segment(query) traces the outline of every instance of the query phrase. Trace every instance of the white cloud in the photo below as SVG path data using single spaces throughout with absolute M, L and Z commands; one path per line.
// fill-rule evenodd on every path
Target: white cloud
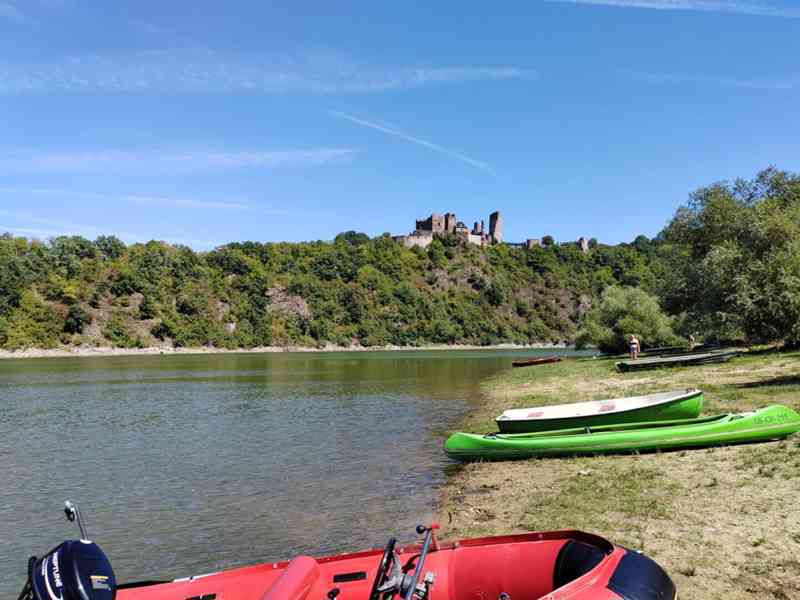
M 34 196 L 48 198 L 66 198 L 91 201 L 120 202 L 154 206 L 164 208 L 204 209 L 218 209 L 232 211 L 248 211 L 253 210 L 253 206 L 247 203 L 231 201 L 212 201 L 183 198 L 127 194 L 87 192 L 47 188 L 0 187 L 0 193 L 7 194 L 13 194 L 21 196 Z M 0 215 L 8 214 L 8 211 L 0 211 Z
M 334 111 L 330 111 L 331 115 L 374 130 L 405 140 L 466 163 L 472 166 L 491 173 L 492 169 L 489 164 L 449 149 L 440 145 L 406 133 L 393 126 L 352 116 L 345 113 Z
M 637 80 L 648 83 L 661 84 L 693 84 L 718 85 L 758 90 L 790 90 L 800 87 L 800 76 L 770 79 L 742 79 L 709 77 L 684 74 L 652 73 L 648 72 L 634 72 L 630 74 Z
M 109 204 L 128 204 L 141 205 L 165 209 L 208 210 L 214 210 L 242 212 L 249 212 L 281 216 L 304 216 L 303 212 L 270 207 L 245 201 L 233 200 L 209 200 L 181 197 L 172 197 L 138 194 L 88 192 L 53 188 L 0 187 L 0 193 L 17 197 L 34 197 L 41 200 L 54 199 L 93 202 Z M 27 221 L 42 224 L 40 218 L 29 214 L 5 210 L 0 210 L 0 217 L 5 216 L 20 217 Z
M 200 149 L 131 151 L 113 150 L 56 152 L 41 152 L 29 150 L 0 150 L 0 172 L 93 172 L 158 173 L 213 171 L 245 169 L 269 169 L 287 167 L 317 166 L 350 159 L 355 154 L 355 150 L 344 148 L 317 148 L 307 150 L 249 151 L 239 152 L 204 150 Z
M 83 55 L 36 62 L 0 61 L 0 93 L 14 93 L 58 91 L 148 92 L 146 91 L 197 93 L 229 92 L 252 93 L 284 93 L 303 92 L 325 94 L 378 92 L 437 84 L 486 80 L 536 79 L 535 71 L 506 66 L 492 67 L 479 66 L 437 67 L 379 67 L 362 65 L 332 53 L 311 53 L 265 57 L 239 57 L 199 49 L 175 49 L 112 55 Z
M 594 5 L 627 8 L 636 8 L 660 10 L 678 10 L 729 13 L 786 18 L 800 18 L 800 9 L 785 2 L 777 2 L 773 0 L 545 0 L 551 2 L 587 5 Z

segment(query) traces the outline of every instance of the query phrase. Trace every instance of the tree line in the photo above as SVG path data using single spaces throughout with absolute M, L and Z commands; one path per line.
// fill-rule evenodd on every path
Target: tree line
M 780 342 L 792 347 L 800 346 L 800 176 L 769 167 L 752 178 L 718 183 L 695 190 L 655 240 L 641 243 L 640 248 L 648 257 L 656 281 L 651 291 L 613 287 L 605 291 L 598 306 L 587 317 L 577 340 L 583 343 L 593 343 L 608 351 L 618 351 L 624 348 L 624 334 L 638 334 L 650 346 L 675 344 L 691 335 L 706 342 L 758 344 Z
M 580 342 L 618 350 L 628 332 L 637 334 L 646 346 L 669 344 L 692 332 L 707 340 L 800 343 L 800 177 L 770 168 L 750 180 L 720 183 L 695 191 L 658 236 L 612 246 L 594 242 L 586 255 L 574 244 L 554 243 L 530 249 L 499 245 L 483 248 L 463 244 L 453 236 L 438 237 L 428 248 L 405 248 L 386 235 L 375 238 L 351 230 L 330 241 L 295 243 L 230 243 L 205 253 L 159 241 L 127 245 L 111 235 L 89 240 L 75 235 L 40 241 L 7 234 L 0 236 L 0 348 L 11 349 L 92 345 L 134 347 L 157 345 L 244 348 L 273 345 L 394 345 Z
M 386 236 L 371 239 L 362 233 L 345 232 L 331 242 L 283 243 L 234 242 L 205 253 L 157 241 L 128 245 L 109 235 L 91 241 L 77 236 L 56 237 L 45 242 L 7 235 L 0 236 L 0 348 L 13 349 L 67 345 L 111 345 L 131 348 L 158 344 L 242 348 L 271 345 L 391 345 L 533 343 L 571 340 L 585 312 L 608 285 L 652 285 L 652 274 L 642 254 L 632 246 L 598 246 L 586 256 L 573 244 L 526 250 L 499 245 L 484 249 L 465 245 L 449 235 L 436 240 L 427 248 L 406 248 Z

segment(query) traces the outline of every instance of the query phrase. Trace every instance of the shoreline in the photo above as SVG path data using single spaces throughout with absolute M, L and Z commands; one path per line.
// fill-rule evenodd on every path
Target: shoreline
M 369 347 L 356 345 L 350 346 L 327 345 L 322 347 L 296 346 L 273 346 L 231 349 L 211 347 L 186 347 L 156 346 L 141 348 L 119 348 L 107 346 L 95 347 L 86 346 L 80 347 L 65 347 L 50 349 L 34 348 L 12 351 L 0 349 L 0 360 L 11 360 L 49 358 L 89 358 L 123 356 L 188 355 L 233 354 L 313 353 L 370 352 L 397 352 L 503 350 L 566 350 L 574 348 L 566 344 L 537 344 L 523 345 L 510 343 L 487 346 L 460 344 L 451 345 L 401 346 L 392 345 Z
M 734 600 L 800 599 L 800 566 L 795 553 L 800 541 L 800 510 L 795 499 L 800 479 L 800 432 L 787 440 L 677 451 L 454 464 L 437 490 L 435 513 L 450 539 L 562 529 L 576 529 L 593 532 L 615 543 L 643 551 L 665 569 L 675 583 L 683 600 L 702 600 L 725 597 Z M 464 431 L 494 431 L 494 416 L 505 409 L 636 395 L 667 389 L 699 387 L 705 394 L 705 414 L 748 411 L 771 404 L 783 404 L 800 411 L 800 351 L 774 351 L 763 354 L 746 355 L 728 363 L 623 374 L 616 373 L 613 359 L 571 360 L 534 369 L 510 369 L 481 382 L 481 399 L 455 426 Z

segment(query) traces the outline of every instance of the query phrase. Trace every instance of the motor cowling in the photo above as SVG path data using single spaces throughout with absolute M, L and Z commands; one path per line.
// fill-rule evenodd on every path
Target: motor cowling
M 116 579 L 109 560 L 98 545 L 88 540 L 73 540 L 64 542 L 47 554 L 31 564 L 29 577 L 33 600 L 115 600 L 117 586 Z

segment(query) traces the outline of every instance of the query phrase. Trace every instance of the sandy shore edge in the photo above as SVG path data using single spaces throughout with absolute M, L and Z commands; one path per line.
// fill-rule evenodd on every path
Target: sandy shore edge
M 539 350 L 544 349 L 563 350 L 570 347 L 565 344 L 533 344 L 529 345 L 509 344 L 501 344 L 489 346 L 465 345 L 430 345 L 414 347 L 389 345 L 376 347 L 327 345 L 322 347 L 288 346 L 268 346 L 262 347 L 229 349 L 210 347 L 201 347 L 179 348 L 166 346 L 162 347 L 130 348 L 100 347 L 66 347 L 50 349 L 34 348 L 14 351 L 0 350 L 0 359 L 57 358 L 67 358 L 119 356 L 160 355 L 245 354 L 275 353 L 364 352 L 409 351 L 477 350 Z

